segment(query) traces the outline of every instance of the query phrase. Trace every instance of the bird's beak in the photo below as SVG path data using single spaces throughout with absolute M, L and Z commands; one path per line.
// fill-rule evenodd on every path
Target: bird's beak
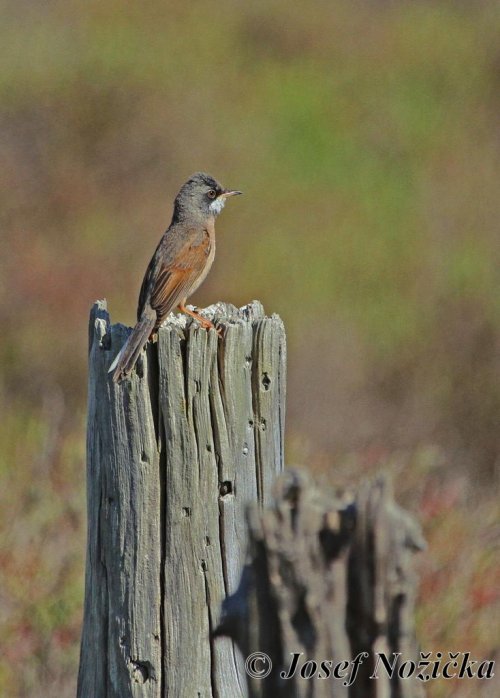
M 220 196 L 224 198 L 225 199 L 229 197 L 242 194 L 243 192 L 236 190 L 225 190 Z

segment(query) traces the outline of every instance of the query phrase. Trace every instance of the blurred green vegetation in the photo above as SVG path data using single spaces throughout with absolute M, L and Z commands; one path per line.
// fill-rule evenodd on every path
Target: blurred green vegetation
M 500 379 L 500 246 L 498 226 L 500 215 L 500 7 L 497 2 L 319 0 L 309 5 L 273 0 L 246 3 L 119 2 L 115 0 L 55 2 L 2 5 L 0 99 L 2 177 L 0 259 L 1 380 L 0 522 L 2 529 L 0 614 L 3 629 L 0 683 L 8 696 L 74 694 L 83 580 L 84 514 L 84 430 L 87 317 L 92 300 L 107 296 L 113 320 L 133 323 L 139 284 L 155 245 L 169 221 L 173 196 L 190 173 L 203 168 L 246 194 L 226 209 L 219 222 L 217 264 L 193 301 L 204 306 L 220 298 L 240 305 L 255 297 L 286 321 L 290 348 L 288 418 L 289 460 L 301 460 L 334 479 L 345 470 L 351 480 L 385 464 L 395 468 L 401 494 L 412 483 L 408 506 L 423 516 L 432 551 L 423 574 L 422 646 L 446 644 L 492 655 L 493 561 L 487 549 L 494 504 L 499 455 Z M 432 696 L 451 695 L 449 686 L 433 685 Z M 461 550 L 449 550 L 449 540 L 460 538 Z M 447 584 L 454 574 L 459 576 L 452 595 Z M 471 494 L 470 481 L 479 481 L 481 489 Z M 468 550 L 469 570 L 460 577 Z M 445 586 L 433 592 L 437 577 Z

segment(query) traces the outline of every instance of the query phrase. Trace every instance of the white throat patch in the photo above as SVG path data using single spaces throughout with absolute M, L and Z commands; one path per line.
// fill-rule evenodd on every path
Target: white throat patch
M 225 198 L 222 196 L 218 196 L 209 206 L 210 211 L 216 215 L 217 215 L 221 212 L 224 207 L 225 203 Z

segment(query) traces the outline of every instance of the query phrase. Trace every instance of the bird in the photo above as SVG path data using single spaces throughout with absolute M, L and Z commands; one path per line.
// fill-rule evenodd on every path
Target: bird
M 109 369 L 109 373 L 113 373 L 113 382 L 118 383 L 130 375 L 144 346 L 176 306 L 182 312 L 196 319 L 202 328 L 208 330 L 215 327 L 211 321 L 185 306 L 187 299 L 194 293 L 205 279 L 213 263 L 215 254 L 215 220 L 222 210 L 228 198 L 242 193 L 241 191 L 226 189 L 212 176 L 203 172 L 196 172 L 184 183 L 175 198 L 171 223 L 162 237 L 146 270 L 139 296 L 137 314 L 137 323 Z

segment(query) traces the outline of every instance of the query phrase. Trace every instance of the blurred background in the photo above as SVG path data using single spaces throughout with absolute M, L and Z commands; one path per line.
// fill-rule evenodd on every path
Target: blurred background
M 85 433 L 87 322 L 92 301 L 106 296 L 113 321 L 133 324 L 140 281 L 156 244 L 170 220 L 172 201 L 180 185 L 194 170 L 205 170 L 246 195 L 228 205 L 218 223 L 218 250 L 214 269 L 192 301 L 201 306 L 223 299 L 239 306 L 256 297 L 285 320 L 289 344 L 287 462 L 306 464 L 322 482 L 352 484 L 383 469 L 392 473 L 399 501 L 421 520 L 430 549 L 420 560 L 419 635 L 425 651 L 469 650 L 477 659 L 494 659 L 497 653 L 500 578 L 498 570 L 498 468 L 500 452 L 500 233 L 500 4 L 494 1 L 317 0 L 306 4 L 277 0 L 211 3 L 149 0 L 142 3 L 88 0 L 32 2 L 2 3 L 0 30 L 1 215 L 0 254 L 1 379 L 0 384 L 0 694 L 4 696 L 74 696 L 81 629 L 85 540 Z M 429 696 L 479 696 L 477 683 L 436 681 L 427 687 Z

